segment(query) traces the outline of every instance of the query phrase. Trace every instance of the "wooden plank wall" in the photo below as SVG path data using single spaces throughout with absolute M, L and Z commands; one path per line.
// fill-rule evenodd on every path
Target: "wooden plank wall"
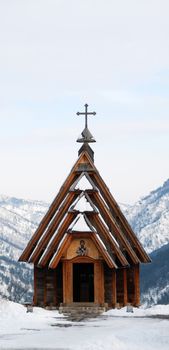
M 125 304 L 124 303 L 124 275 L 123 273 L 124 269 L 120 268 L 122 269 L 117 269 L 116 272 L 116 287 L 117 299 L 117 303 L 119 303 L 121 305 Z
M 126 269 L 123 268 L 115 270 L 116 269 L 110 269 L 106 263 L 96 262 L 95 265 L 94 272 L 95 276 L 94 283 L 95 303 L 106 303 L 111 307 L 116 307 L 117 303 L 121 306 L 129 304 L 136 306 L 140 306 L 139 268 L 139 265 L 134 265 Z M 34 305 L 41 306 L 57 306 L 63 302 L 70 303 L 73 301 L 72 270 L 72 264 L 69 262 L 64 262 L 64 268 L 60 261 L 56 269 L 40 268 L 35 265 L 34 272 Z
M 110 269 L 106 263 L 104 263 L 104 281 L 105 297 L 105 303 L 107 303 L 111 306 L 112 305 L 113 295 L 113 290 L 112 286 L 113 280 L 112 275 L 112 271 L 115 271 L 111 269 Z M 115 289 L 116 291 L 116 287 L 115 285 Z
M 135 294 L 134 277 L 134 266 L 132 266 L 128 269 L 127 270 L 127 282 L 128 298 L 128 303 L 132 304 L 133 305 L 134 305 L 135 299 Z
M 40 268 L 36 266 L 34 268 L 34 305 L 41 306 L 56 306 L 63 301 L 63 291 L 62 270 L 62 263 L 60 263 L 56 269 Z

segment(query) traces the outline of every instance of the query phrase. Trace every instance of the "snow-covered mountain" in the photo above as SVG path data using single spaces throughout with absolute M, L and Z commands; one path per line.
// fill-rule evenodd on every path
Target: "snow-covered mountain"
M 169 178 L 162 186 L 153 191 L 147 196 L 141 199 L 136 203 L 132 206 L 121 206 L 134 231 L 137 235 L 139 239 L 148 253 L 153 251 L 168 243 L 169 241 Z
M 28 299 L 32 297 L 32 269 L 30 265 L 22 263 L 18 263 L 18 258 L 35 230 L 40 220 L 48 208 L 48 204 L 38 201 L 32 201 L 8 197 L 4 196 L 0 196 L 0 295 L 4 296 L 13 300 L 18 301 Z
M 152 258 L 152 263 L 147 265 L 142 265 L 141 272 L 141 284 L 142 302 L 149 306 L 155 304 L 169 304 L 169 243 L 168 243 L 150 254 L 151 260 Z
M 20 255 L 36 228 L 42 217 L 43 217 L 49 206 L 47 203 L 40 201 L 26 200 L 8 197 L 4 196 L 0 196 L 0 294 L 16 301 L 28 299 L 32 297 L 32 270 L 30 265 L 16 262 Z M 138 236 L 147 252 L 151 252 L 169 243 L 169 179 L 163 185 L 145 197 L 141 199 L 134 205 L 128 205 L 120 204 L 122 210 L 129 221 L 134 231 Z M 169 281 L 166 281 L 166 285 L 169 285 Z M 147 292 L 145 287 L 144 293 Z

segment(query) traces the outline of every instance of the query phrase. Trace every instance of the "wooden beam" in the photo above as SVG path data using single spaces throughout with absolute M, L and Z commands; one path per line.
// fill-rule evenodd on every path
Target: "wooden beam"
M 62 261 L 70 261 L 72 263 L 95 263 L 96 259 L 86 256 L 77 256 L 73 257 L 73 258 L 69 260 L 65 259 L 62 259 Z
M 139 252 L 141 261 L 144 262 L 151 262 L 151 260 L 147 254 L 139 241 L 133 231 L 125 217 L 114 198 L 113 197 L 108 188 L 101 177 L 99 173 L 96 168 L 96 171 L 91 174 L 91 177 L 93 181 L 100 191 L 102 195 L 108 206 L 113 213 L 114 211 L 117 218 L 118 216 L 119 222 L 120 224 L 122 229 L 132 242 L 134 246 L 136 246 Z
M 95 227 L 99 235 L 99 230 L 103 234 L 106 240 L 108 240 L 113 248 L 113 249 L 120 261 L 123 267 L 124 266 L 128 266 L 129 264 L 127 260 L 123 254 L 120 249 L 111 236 L 109 232 L 104 224 L 99 217 L 99 215 L 95 214 L 94 215 L 91 211 L 90 216 L 90 221 L 91 221 L 93 226 Z
M 66 272 L 66 267 L 67 261 L 63 261 L 62 265 L 63 264 L 62 270 L 63 276 L 63 303 L 66 303 L 66 298 L 67 300 L 66 296 L 67 297 L 66 293 L 67 293 L 66 291 L 67 287 Z
M 49 247 L 47 247 L 46 251 L 42 257 L 41 259 L 40 257 L 39 263 L 38 261 L 39 266 L 45 266 L 52 257 L 54 254 L 57 248 L 57 246 L 62 238 L 64 234 L 67 230 L 71 224 L 74 219 L 75 219 L 78 214 L 79 213 L 73 212 L 75 213 L 68 213 L 65 219 L 61 225 L 56 235 L 50 244 Z
M 113 260 L 109 254 L 104 248 L 104 247 L 100 241 L 97 237 L 97 235 L 93 233 L 92 232 L 91 236 L 90 236 L 100 253 L 103 257 L 107 264 L 110 268 L 117 268 L 117 266 L 115 262 Z
M 103 201 L 98 192 L 97 193 L 89 194 L 89 196 L 93 201 L 95 205 L 96 205 L 104 219 L 108 226 L 110 226 L 110 231 L 112 234 L 113 236 L 115 232 L 115 234 L 130 256 L 134 264 L 139 263 L 139 260 L 137 256 L 129 242 L 123 233 L 121 229 L 116 223 L 110 211 Z M 113 233 L 112 231 L 113 229 Z
M 94 264 L 94 303 L 99 304 L 103 304 L 104 302 L 104 279 L 103 266 L 101 261 L 96 261 Z
M 68 261 L 64 261 L 63 264 L 63 303 L 64 303 L 68 304 L 73 302 L 73 268 L 72 263 Z
M 53 260 L 52 258 L 52 260 L 49 264 L 49 268 L 53 269 L 56 268 L 61 258 L 64 253 L 68 248 L 70 244 L 72 239 L 72 235 L 71 234 L 67 234 L 65 238 L 60 246 L 59 250 L 58 250 L 57 254 Z
M 82 152 L 73 167 L 70 173 L 61 187 L 60 190 L 52 203 L 49 208 L 49 209 L 43 218 L 40 224 L 22 254 L 19 259 L 19 261 L 27 261 L 32 253 L 32 252 L 38 241 L 41 236 L 46 229 L 65 197 L 74 181 L 79 177 L 79 170 L 81 174 L 84 170 L 80 170 L 80 169 L 79 165 L 84 163 L 87 162 L 89 163 L 90 158 L 87 153 L 88 152 Z
M 50 224 L 43 237 L 37 245 L 34 250 L 29 260 L 29 262 L 35 262 L 39 259 L 47 245 L 50 240 L 55 232 L 61 221 L 65 215 L 67 211 L 71 205 L 77 197 L 79 195 L 79 191 L 74 193 L 73 192 L 69 193 L 65 201 L 58 211 L 55 218 L 54 219 L 51 224 Z
M 27 261 L 29 258 L 33 250 L 39 239 L 47 227 L 49 223 L 52 219 L 58 208 L 68 192 L 70 186 L 73 182 L 77 176 L 77 174 L 73 173 L 69 175 L 69 176 L 62 187 L 60 191 L 51 205 L 47 213 L 42 220 L 38 228 L 35 232 L 21 256 L 20 255 L 19 261 Z

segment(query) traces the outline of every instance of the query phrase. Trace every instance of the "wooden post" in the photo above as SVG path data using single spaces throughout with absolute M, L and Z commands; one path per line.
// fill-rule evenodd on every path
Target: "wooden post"
M 100 303 L 103 304 L 104 304 L 105 300 L 104 285 L 104 270 L 103 263 L 104 262 L 100 261 L 100 279 L 101 283 L 100 298 Z
M 135 306 L 139 306 L 140 304 L 140 290 L 139 275 L 139 264 L 138 264 L 134 266 L 134 277 L 135 293 L 135 299 L 134 304 Z
M 127 289 L 127 270 L 125 269 L 123 269 L 123 279 L 124 293 L 124 306 L 127 305 L 128 300 Z
M 104 278 L 103 269 L 103 265 L 101 261 L 98 261 L 94 263 L 94 303 L 99 304 L 103 304 L 104 302 Z
M 33 305 L 37 305 L 37 268 L 34 264 L 34 292 L 33 301 Z
M 43 270 L 44 276 L 44 307 L 46 304 L 47 297 L 46 299 L 47 295 L 47 277 L 46 279 L 47 273 L 47 268 L 46 266 Z
M 57 288 L 57 271 L 58 270 L 54 269 L 53 278 L 54 292 L 52 293 L 54 293 L 53 297 L 54 301 L 54 305 L 56 306 L 58 301 Z
M 117 297 L 116 282 L 116 270 L 114 269 L 112 269 L 112 306 L 115 308 L 117 301 Z
M 73 302 L 73 280 L 72 267 L 72 263 L 68 261 L 64 261 L 63 264 L 63 303 L 64 303 L 68 304 Z

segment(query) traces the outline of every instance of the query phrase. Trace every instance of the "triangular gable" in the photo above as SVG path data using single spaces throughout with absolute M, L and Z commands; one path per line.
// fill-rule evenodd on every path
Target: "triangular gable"
M 86 220 L 88 220 L 92 228 L 99 229 L 111 242 L 112 248 L 116 253 L 123 266 L 129 265 L 121 250 L 121 247 L 113 247 L 113 241 L 111 234 L 115 233 L 122 245 L 126 250 L 134 263 L 143 262 L 149 262 L 150 260 L 144 249 L 132 230 L 120 209 L 100 175 L 90 157 L 86 151 L 83 151 L 80 155 L 60 190 L 40 224 L 38 228 L 19 259 L 21 261 L 37 262 L 48 245 L 52 238 L 54 243 L 52 244 L 46 252 L 42 261 L 44 267 L 52 255 L 52 250 L 63 236 L 70 225 L 74 220 L 78 213 L 73 203 L 77 203 L 80 195 L 84 192 L 85 193 L 85 197 L 93 208 L 93 210 L 96 214 L 97 208 L 100 210 L 101 203 L 105 208 L 101 209 L 104 221 L 112 224 L 113 233 L 110 231 L 96 219 L 97 215 L 92 218 L 91 223 L 88 215 L 86 215 Z M 85 176 L 91 186 L 92 187 L 85 190 L 86 191 L 77 190 L 79 181 Z M 65 215 L 65 220 L 71 220 L 67 227 L 63 225 L 62 230 L 59 229 L 59 234 L 55 236 L 55 232 Z

